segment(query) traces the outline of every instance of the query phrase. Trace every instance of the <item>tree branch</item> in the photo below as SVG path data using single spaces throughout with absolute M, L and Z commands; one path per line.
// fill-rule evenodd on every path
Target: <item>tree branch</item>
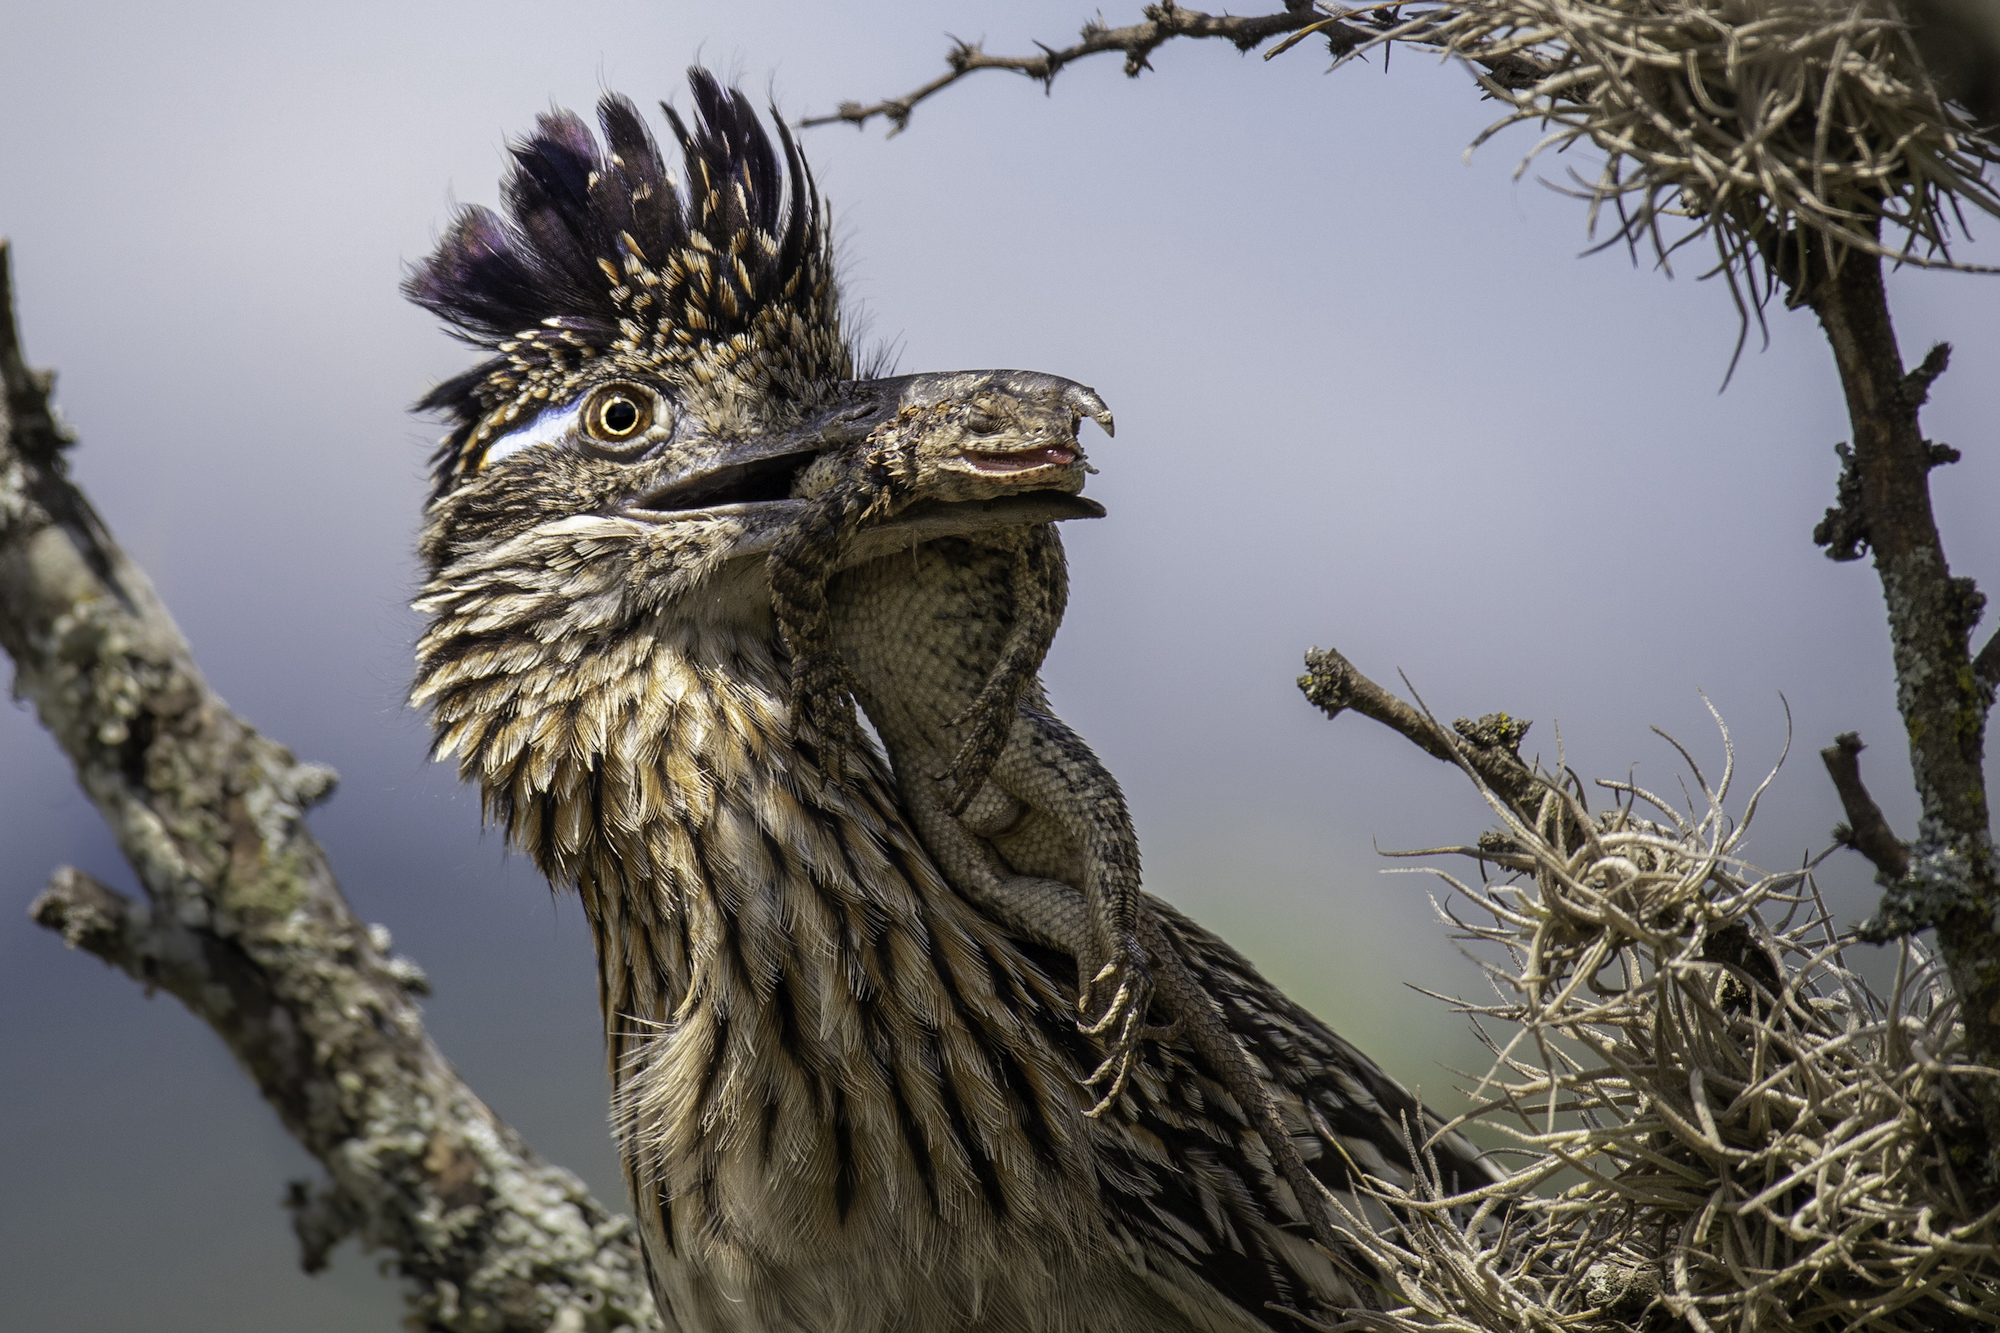
M 14 323 L 7 250 L 0 244 L 0 368 L 6 415 L 0 419 L 0 642 L 15 662 L 14 694 L 32 702 L 137 873 L 146 898 L 132 901 L 77 870 L 61 869 L 31 908 L 35 920 L 143 983 L 171 991 L 220 1035 L 294 1137 L 327 1168 L 327 1186 L 294 1186 L 292 1205 L 309 1272 L 347 1234 L 388 1251 L 412 1286 L 410 1327 L 468 1333 L 601 1333 L 658 1326 L 629 1222 L 600 1206 L 572 1174 L 543 1162 L 465 1086 L 425 1033 L 411 993 L 423 987 L 415 965 L 390 957 L 387 933 L 355 919 L 303 817 L 333 792 L 335 774 L 295 757 L 236 717 L 203 680 L 186 642 L 142 571 L 127 558 L 65 470 L 66 435 L 48 404 L 51 376 L 28 370 Z
M 1863 854 L 1877 869 L 1885 885 L 1903 879 L 1908 873 L 1910 856 L 1907 846 L 1898 839 L 1859 775 L 1858 756 L 1865 747 L 1854 732 L 1839 734 L 1834 744 L 1819 751 L 1843 804 L 1848 823 L 1834 829 L 1834 840 Z
M 1992 693 L 1975 672 L 1969 641 L 1985 601 L 1970 579 L 1952 577 L 1933 515 L 1928 479 L 1931 468 L 1956 460 L 1958 452 L 1923 439 L 1918 412 L 1949 360 L 1949 346 L 1937 344 L 1916 369 L 1905 375 L 1876 256 L 1851 249 L 1834 250 L 1814 235 L 1794 262 L 1778 269 L 1796 299 L 1814 308 L 1829 341 L 1843 385 L 1853 434 L 1852 451 L 1844 456 L 1839 503 L 1816 533 L 1837 560 L 1872 551 L 1887 609 L 1900 712 L 1905 725 L 1922 819 L 1903 875 L 1890 877 L 1879 912 L 1862 929 L 1866 937 L 1883 941 L 1933 925 L 1963 1011 L 1972 1058 L 2000 1068 L 2000 879 L 1996 879 L 1983 770 L 1984 729 Z M 2000 1093 L 1984 1098 L 1989 1142 L 2000 1146 Z M 1845 546 L 1825 539 L 1837 530 Z
M 1072 61 L 1112 51 L 1125 54 L 1124 72 L 1131 78 L 1150 68 L 1149 55 L 1162 44 L 1181 37 L 1221 39 L 1232 42 L 1239 51 L 1249 51 L 1271 37 L 1315 26 L 1335 55 L 1345 54 L 1375 35 L 1368 28 L 1331 21 L 1308 0 L 1288 0 L 1283 11 L 1257 16 L 1212 15 L 1164 1 L 1144 7 L 1144 21 L 1114 29 L 1094 20 L 1083 25 L 1078 42 L 1060 49 L 1041 44 L 1040 56 L 998 56 L 986 54 L 981 44 L 956 40 L 946 59 L 948 72 L 903 96 L 866 105 L 851 101 L 841 103 L 833 114 L 802 119 L 801 128 L 843 122 L 860 127 L 879 115 L 893 123 L 892 136 L 906 128 L 916 105 L 970 74 L 987 69 L 1009 70 L 1051 86 L 1056 75 Z

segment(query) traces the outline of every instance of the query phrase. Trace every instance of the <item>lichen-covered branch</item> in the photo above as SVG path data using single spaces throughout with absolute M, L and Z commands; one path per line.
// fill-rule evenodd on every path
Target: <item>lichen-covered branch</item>
M 1047 88 L 1062 69 L 1076 60 L 1103 53 L 1123 53 L 1125 73 L 1132 78 L 1151 68 L 1150 56 L 1159 46 L 1179 37 L 1229 40 L 1240 51 L 1249 51 L 1272 37 L 1311 28 L 1326 41 L 1330 51 L 1339 56 L 1373 37 L 1372 29 L 1330 19 L 1309 0 L 1287 0 L 1282 11 L 1255 16 L 1213 15 L 1164 0 L 1145 7 L 1143 21 L 1113 29 L 1094 19 L 1084 24 L 1078 41 L 1061 49 L 1040 43 L 1041 54 L 1032 56 L 989 55 L 979 43 L 956 40 L 946 58 L 947 72 L 907 94 L 866 105 L 852 101 L 841 103 L 833 114 L 801 120 L 802 127 L 845 122 L 860 127 L 879 115 L 892 123 L 891 135 L 905 129 L 916 105 L 972 73 L 990 69 L 1009 70 L 1038 81 Z
M 386 1251 L 411 1286 L 412 1327 L 456 1333 L 609 1333 L 658 1327 L 629 1222 L 598 1204 L 574 1175 L 542 1161 L 462 1083 L 425 1032 L 411 992 L 423 989 L 420 971 L 390 954 L 387 932 L 356 920 L 303 816 L 334 789 L 332 770 L 303 762 L 234 715 L 203 679 L 182 636 L 142 571 L 125 556 L 65 469 L 67 436 L 48 405 L 52 376 L 28 370 L 13 319 L 7 250 L 0 245 L 0 599 L 0 641 L 15 663 L 14 694 L 31 702 L 116 837 L 146 893 L 129 899 L 76 870 L 61 869 L 31 908 L 35 920 L 143 983 L 170 991 L 217 1031 L 294 1137 L 327 1168 L 323 1186 L 294 1186 L 292 1204 L 309 1271 L 345 1236 Z
M 1802 261 L 1777 266 L 1794 296 L 1817 313 L 1833 352 L 1847 403 L 1854 441 L 1844 457 L 1837 502 L 1813 534 L 1836 561 L 1872 553 L 1886 603 L 1900 713 L 1905 725 L 1922 818 L 1904 875 L 1880 874 L 1886 894 L 1866 933 L 1880 941 L 1935 925 L 1946 966 L 1962 1000 L 1970 1054 L 1989 1066 L 2000 1067 L 2000 877 L 1996 879 L 1983 768 L 1985 723 L 1992 694 L 1975 669 L 1969 640 L 1985 601 L 1970 579 L 1952 576 L 1933 515 L 1928 478 L 1932 468 L 1957 460 L 1957 451 L 1924 440 L 1917 417 L 1932 385 L 1948 365 L 1949 347 L 1939 344 L 1914 371 L 1904 372 L 1876 256 L 1817 240 L 1801 249 Z M 1987 1105 L 1988 1134 L 2000 1145 L 2000 1095 Z

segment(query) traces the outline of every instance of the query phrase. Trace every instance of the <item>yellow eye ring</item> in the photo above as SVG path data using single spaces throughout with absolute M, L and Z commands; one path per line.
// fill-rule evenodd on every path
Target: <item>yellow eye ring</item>
M 582 414 L 585 431 L 592 439 L 609 444 L 623 444 L 644 434 L 652 425 L 653 413 L 651 395 L 625 387 L 612 385 L 601 388 L 593 393 Z

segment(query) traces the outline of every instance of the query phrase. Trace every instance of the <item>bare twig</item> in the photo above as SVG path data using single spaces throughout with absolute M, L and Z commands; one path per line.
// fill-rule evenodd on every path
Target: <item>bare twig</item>
M 1531 820 L 1545 785 L 1518 756 L 1518 746 L 1531 724 L 1504 714 L 1488 714 L 1475 721 L 1457 719 L 1451 732 L 1365 676 L 1337 650 L 1313 648 L 1304 657 L 1308 671 L 1296 681 L 1308 700 L 1332 718 L 1349 709 L 1390 727 L 1434 757 L 1450 763 L 1465 763 L 1518 815 Z
M 411 1286 L 411 1328 L 489 1333 L 600 1332 L 658 1327 L 629 1222 L 596 1203 L 576 1176 L 542 1161 L 462 1083 L 427 1035 L 411 995 L 423 986 L 414 964 L 390 956 L 388 932 L 355 919 L 303 814 L 332 793 L 336 777 L 256 732 L 209 689 L 173 619 L 69 477 L 61 451 L 70 443 L 47 403 L 51 376 L 28 371 L 14 324 L 6 249 L 0 245 L 0 369 L 7 415 L 0 419 L 0 641 L 15 663 L 14 694 L 31 702 L 114 833 L 146 892 L 137 902 L 70 868 L 59 871 L 32 909 L 34 919 L 148 986 L 170 990 L 220 1035 L 294 1137 L 327 1168 L 327 1186 L 294 1185 L 291 1203 L 309 1271 L 346 1235 L 386 1250 Z
M 1094 20 L 1083 25 L 1078 42 L 1058 49 L 1039 43 L 1042 53 L 1034 56 L 987 55 L 981 44 L 956 40 L 946 59 L 948 72 L 905 95 L 866 105 L 851 101 L 841 103 L 832 115 L 804 118 L 802 127 L 846 122 L 860 127 L 879 115 L 893 124 L 892 135 L 906 128 L 916 105 L 971 73 L 990 69 L 1009 70 L 1051 86 L 1056 75 L 1071 62 L 1093 55 L 1118 51 L 1125 56 L 1125 73 L 1131 78 L 1150 68 L 1150 54 L 1160 46 L 1179 37 L 1229 40 L 1241 51 L 1249 51 L 1271 37 L 1312 26 L 1318 29 L 1335 55 L 1344 54 L 1370 39 L 1370 30 L 1348 23 L 1331 21 L 1307 0 L 1288 0 L 1283 11 L 1255 16 L 1211 15 L 1166 1 L 1144 7 L 1144 21 L 1112 29 Z
M 1854 732 L 1840 734 L 1833 745 L 1819 751 L 1840 797 L 1848 822 L 1835 830 L 1835 841 L 1854 848 L 1876 866 L 1886 884 L 1901 880 L 1909 871 L 1909 848 L 1898 839 L 1859 775 L 1858 756 L 1865 747 Z

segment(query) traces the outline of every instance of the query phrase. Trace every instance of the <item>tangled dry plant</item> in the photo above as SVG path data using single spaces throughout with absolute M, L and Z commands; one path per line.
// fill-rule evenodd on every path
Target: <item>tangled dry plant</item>
M 1379 1187 L 1403 1222 L 1385 1235 L 1350 1216 L 1351 1238 L 1388 1276 L 1389 1310 L 1357 1314 L 1341 1328 L 1387 1333 L 1691 1327 L 1697 1330 L 1930 1330 L 2000 1324 L 2000 1211 L 1976 1211 L 1961 1174 L 1975 1160 L 1961 1132 L 1976 1121 L 1966 1082 L 1996 1073 L 1958 1060 L 1964 1036 L 1940 969 L 1920 947 L 1905 940 L 1891 993 L 1879 996 L 1851 970 L 1809 868 L 1766 875 L 1737 856 L 1767 777 L 1737 820 L 1725 808 L 1735 769 L 1725 728 L 1726 766 L 1713 788 L 1677 742 L 1699 792 L 1686 811 L 1630 782 L 1603 782 L 1616 801 L 1592 815 L 1577 784 L 1544 773 L 1540 808 L 1527 819 L 1487 792 L 1504 825 L 1474 846 L 1429 850 L 1477 859 L 1476 879 L 1431 868 L 1451 889 L 1438 909 L 1493 982 L 1495 1002 L 1466 1004 L 1495 1053 L 1460 1123 L 1485 1123 L 1513 1140 L 1523 1162 L 1504 1185 L 1453 1196 L 1434 1178 L 1411 1192 Z
M 1519 122 L 1551 127 L 1523 161 L 1588 140 L 1606 159 L 1594 181 L 1571 170 L 1575 191 L 1590 201 L 1593 236 L 1608 205 L 1619 221 L 1607 244 L 1649 245 L 1661 261 L 1697 238 L 1710 237 L 1739 304 L 1762 304 L 1778 271 L 1800 259 L 1812 236 L 1903 263 L 1967 269 L 1950 257 L 1951 220 L 1963 231 L 1962 203 L 2000 217 L 2000 197 L 1988 175 L 2000 152 L 1935 85 L 1898 0 L 1461 0 L 1415 9 L 1342 60 L 1389 41 L 1425 46 L 1464 60 L 1487 92 L 1511 108 L 1474 145 Z M 1883 243 L 1884 224 L 1905 237 L 1899 247 Z

